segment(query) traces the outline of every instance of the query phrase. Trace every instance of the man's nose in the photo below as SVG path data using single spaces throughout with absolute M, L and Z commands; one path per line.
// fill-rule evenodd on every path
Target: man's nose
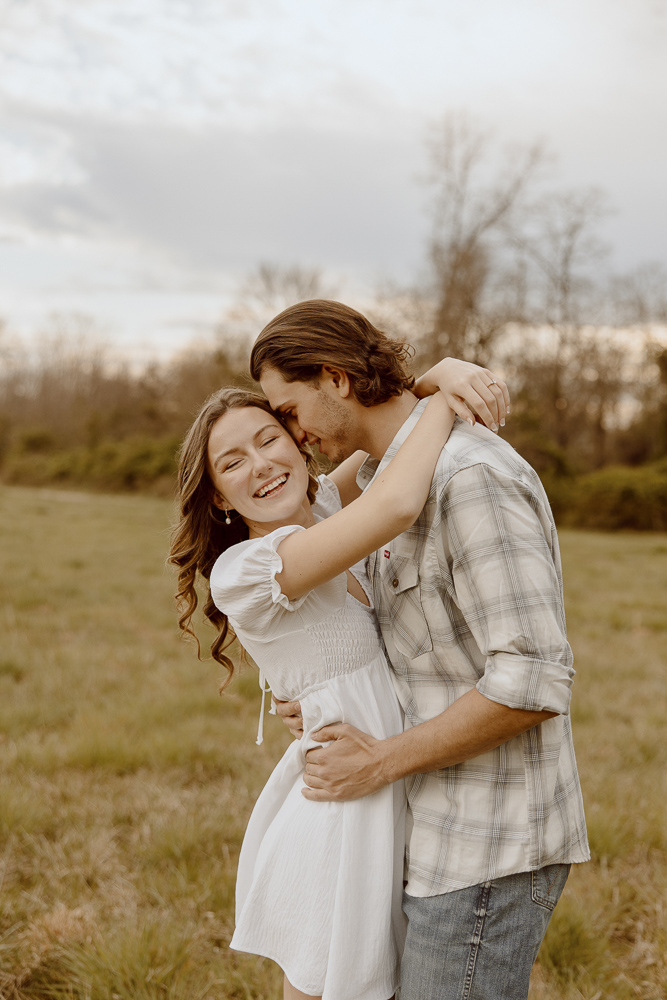
M 285 417 L 285 424 L 290 434 L 298 444 L 303 444 L 307 439 L 307 434 L 300 426 L 296 417 L 292 416 Z

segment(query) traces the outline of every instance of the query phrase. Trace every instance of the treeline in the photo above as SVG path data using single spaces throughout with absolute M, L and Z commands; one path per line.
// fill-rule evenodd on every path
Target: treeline
M 5 330 L 0 340 L 0 473 L 4 481 L 37 485 L 56 484 L 116 490 L 148 489 L 161 493 L 172 492 L 176 452 L 183 435 L 204 398 L 222 384 L 249 384 L 244 350 L 226 347 L 196 347 L 166 363 L 150 363 L 137 370 L 124 361 L 116 362 L 89 320 L 76 316 L 59 322 L 29 349 Z
M 247 350 L 220 342 L 216 346 L 194 348 L 164 364 L 151 363 L 138 370 L 114 362 L 89 325 L 79 322 L 46 335 L 31 352 L 6 335 L 0 342 L 0 474 L 5 482 L 109 490 L 143 490 L 171 494 L 178 446 L 202 400 L 222 384 L 252 385 L 247 372 Z M 502 434 L 541 472 L 560 523 L 604 529 L 667 530 L 667 350 L 656 348 L 650 339 L 631 338 L 620 364 L 632 353 L 635 382 L 624 380 L 624 403 L 630 418 L 611 426 L 601 423 L 599 387 L 589 351 L 587 370 L 574 358 L 559 364 L 546 351 L 541 330 L 538 355 L 531 357 L 531 344 L 538 334 L 533 330 L 512 330 L 506 335 L 504 368 L 513 396 L 512 414 Z M 558 405 L 552 404 L 552 382 L 559 382 Z M 415 371 L 426 367 L 416 352 Z

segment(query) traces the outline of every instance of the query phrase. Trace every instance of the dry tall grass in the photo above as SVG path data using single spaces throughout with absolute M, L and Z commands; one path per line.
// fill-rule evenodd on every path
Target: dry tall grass
M 253 744 L 260 695 L 249 669 L 222 699 L 217 694 L 218 672 L 210 663 L 198 664 L 190 649 L 177 640 L 171 601 L 172 579 L 163 568 L 171 506 L 159 499 L 6 488 L 0 494 L 0 549 L 2 556 L 0 639 L 0 886 L 0 996 L 14 1000 L 170 1000 L 278 998 L 280 977 L 271 963 L 230 952 L 235 859 L 252 802 L 289 737 L 277 721 L 270 719 L 263 747 Z M 573 718 L 595 861 L 574 871 L 554 919 L 534 977 L 532 1000 L 663 999 L 667 980 L 664 905 L 667 885 L 665 779 L 667 537 L 658 535 L 562 534 L 570 627 L 578 665 Z

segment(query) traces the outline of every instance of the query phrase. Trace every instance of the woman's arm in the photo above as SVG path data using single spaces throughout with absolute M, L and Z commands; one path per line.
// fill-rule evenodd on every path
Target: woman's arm
M 452 358 L 445 358 L 419 378 L 415 384 L 414 393 L 419 399 L 442 390 L 451 409 L 463 419 L 474 424 L 475 415 L 490 429 L 495 431 L 504 424 L 509 408 L 510 399 L 506 384 L 489 370 L 471 363 Z M 364 452 L 356 452 L 337 467 L 330 477 L 335 483 L 340 493 L 342 505 L 345 506 L 362 494 L 355 481 L 360 467 L 366 456 Z
M 295 532 L 283 540 L 277 550 L 283 561 L 283 571 L 275 577 L 283 592 L 289 599 L 295 599 L 337 575 L 411 526 L 417 518 L 427 499 L 436 463 L 453 425 L 454 415 L 440 392 L 433 397 L 416 425 L 391 462 L 363 494 L 342 510 L 302 532 Z
M 510 396 L 505 382 L 497 377 L 488 369 L 454 358 L 445 358 L 429 370 L 417 380 L 413 391 L 420 399 L 441 389 L 450 407 L 464 420 L 474 424 L 475 414 L 490 430 L 497 431 L 499 426 L 504 426 L 506 416 L 510 410 Z

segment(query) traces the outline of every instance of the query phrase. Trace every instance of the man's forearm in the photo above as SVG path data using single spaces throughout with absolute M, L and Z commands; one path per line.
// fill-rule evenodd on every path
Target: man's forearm
M 491 701 L 474 689 L 461 697 L 443 713 L 396 736 L 378 740 L 348 724 L 335 724 L 324 727 L 312 737 L 328 745 L 307 751 L 304 796 L 314 801 L 350 800 L 373 793 L 384 786 L 409 775 L 447 767 L 478 756 L 504 743 L 556 714 L 548 711 L 535 712 L 509 708 Z
M 515 709 L 493 702 L 473 688 L 456 701 L 444 712 L 434 718 L 378 743 L 381 772 L 387 784 L 409 775 L 426 772 L 454 765 L 473 758 L 491 750 L 552 717 L 557 713 L 544 711 L 538 712 Z

